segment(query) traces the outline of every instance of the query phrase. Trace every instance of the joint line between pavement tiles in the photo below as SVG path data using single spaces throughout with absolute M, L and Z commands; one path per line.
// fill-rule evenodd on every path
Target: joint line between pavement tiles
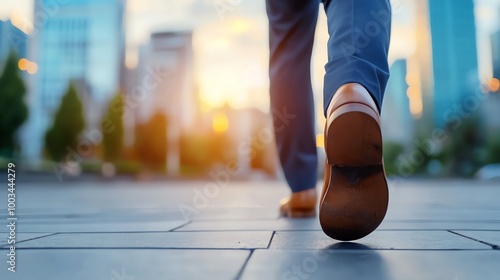
M 276 231 L 273 231 L 271 237 L 267 246 L 266 249 L 269 249 L 273 240 L 274 237 L 276 233 Z
M 34 240 L 51 236 L 59 234 L 60 233 L 48 233 L 48 234 L 36 237 L 30 238 L 25 240 L 17 241 L 16 239 L 16 244 L 22 243 L 27 241 L 31 241 Z M 0 244 L 0 248 L 3 247 L 8 248 L 7 245 L 10 245 L 6 243 L 7 244 Z M 16 249 L 18 249 L 17 247 Z
M 16 250 L 195 250 L 202 251 L 200 250 L 223 251 L 252 251 L 258 249 L 266 249 L 264 248 L 214 248 L 192 247 L 193 248 L 171 247 L 21 247 L 17 248 L 16 246 Z M 10 249 L 6 247 L 1 247 L 0 251 L 6 251 Z
M 492 249 L 498 249 L 499 247 L 498 245 L 492 244 L 478 239 L 472 238 L 472 237 L 461 234 L 452 230 L 448 230 L 448 232 L 452 233 L 465 238 L 478 242 L 492 247 Z
M 184 250 L 188 251 L 193 250 L 230 251 L 245 251 L 264 250 L 268 250 L 265 248 L 221 248 L 223 247 L 215 248 L 193 247 L 192 248 L 174 247 L 21 247 L 17 248 L 16 246 L 16 250 Z M 472 251 L 500 251 L 500 250 L 496 249 L 371 249 L 377 251 L 388 251 L 427 252 L 433 252 L 441 251 L 439 252 L 447 251 L 445 252 Z M 287 251 L 315 251 L 315 249 L 274 249 L 272 250 Z M 356 250 L 351 249 L 326 249 L 330 251 L 343 252 L 352 252 Z M 7 251 L 10 249 L 7 247 L 0 247 L 0 251 Z M 357 251 L 365 251 L 367 250 L 360 249 Z
M 176 230 L 188 225 L 191 223 L 192 223 L 192 221 L 189 221 L 185 222 L 185 223 L 170 230 L 169 231 L 169 232 L 173 232 L 176 231 Z
M 251 249 L 249 254 L 247 258 L 243 264 L 236 277 L 234 278 L 237 280 L 241 279 L 241 278 L 248 263 L 253 254 L 253 253 L 255 250 L 256 249 Z

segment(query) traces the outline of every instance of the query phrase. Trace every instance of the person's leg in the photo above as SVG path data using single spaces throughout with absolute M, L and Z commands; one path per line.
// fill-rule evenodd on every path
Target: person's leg
M 391 9 L 389 0 L 323 0 L 328 20 L 328 28 L 330 36 L 328 43 L 328 62 L 325 67 L 326 71 L 324 86 L 324 108 L 325 116 L 329 104 L 335 92 L 343 85 L 349 83 L 358 83 L 365 87 L 375 101 L 380 112 L 383 96 L 389 76 L 389 69 L 387 59 L 391 28 Z
M 266 4 L 269 21 L 270 43 L 270 63 L 269 67 L 270 85 L 271 109 L 274 124 L 276 141 L 279 157 L 287 182 L 293 193 L 314 189 L 317 181 L 317 153 L 315 139 L 314 106 L 311 82 L 310 63 L 319 6 L 319 0 L 267 0 Z
M 325 166 L 325 181 L 320 202 L 319 219 L 323 231 L 332 238 L 347 241 L 361 238 L 369 234 L 379 226 L 386 214 L 388 203 L 388 189 L 383 165 L 382 148 L 382 138 L 379 113 L 382 103 L 383 95 L 389 75 L 387 59 L 391 22 L 390 0 L 324 0 L 330 38 L 328 44 L 328 62 L 326 68 L 324 91 L 324 111 L 327 119 L 325 129 L 325 149 L 327 162 Z

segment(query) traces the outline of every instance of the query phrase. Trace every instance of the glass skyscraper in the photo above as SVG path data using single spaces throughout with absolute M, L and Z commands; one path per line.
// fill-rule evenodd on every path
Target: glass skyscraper
M 407 61 L 404 59 L 398 59 L 391 65 L 390 70 L 391 76 L 388 81 L 386 92 L 384 96 L 384 102 L 381 115 L 382 121 L 385 125 L 382 126 L 382 132 L 386 141 L 395 142 L 402 144 L 409 144 L 413 138 L 413 119 L 410 110 L 410 105 L 409 98 L 407 93 L 408 89 L 407 78 Z
M 42 152 L 45 132 L 52 122 L 54 115 L 71 80 L 78 90 L 84 106 L 87 123 L 87 128 L 96 127 L 104 108 L 113 95 L 119 90 L 124 56 L 124 38 L 123 21 L 124 7 L 123 0 L 79 0 L 65 1 L 35 0 L 34 18 L 35 26 L 32 36 L 33 38 L 29 53 L 30 59 L 38 63 L 38 72 L 31 81 L 30 88 L 30 120 L 24 134 L 23 153 L 27 159 L 40 159 Z
M 455 105 L 460 106 L 466 96 L 474 93 L 475 88 L 478 84 L 478 70 L 474 5 L 473 0 L 429 0 L 425 1 L 416 1 L 417 9 L 417 32 L 418 40 L 417 54 L 419 73 L 421 85 L 421 94 L 423 99 L 422 118 L 427 123 L 431 123 L 436 127 L 443 127 L 449 120 L 451 111 Z
M 13 25 L 10 20 L 6 21 L 0 21 L 0 74 L 3 69 L 4 63 L 8 56 L 12 50 L 18 58 L 26 58 L 27 42 L 27 35 L 22 31 Z
M 500 30 L 498 31 L 491 35 L 492 59 L 493 67 L 493 77 L 500 79 Z

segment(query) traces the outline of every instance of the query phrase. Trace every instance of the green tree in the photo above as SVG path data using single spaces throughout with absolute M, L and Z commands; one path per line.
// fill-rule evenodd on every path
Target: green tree
M 165 166 L 166 166 L 167 142 L 167 133 L 168 121 L 166 116 L 161 113 L 155 113 L 147 123 L 141 124 L 137 124 L 135 132 L 135 149 L 139 159 L 143 163 L 148 167 L 152 169 L 158 170 Z
M 60 106 L 55 116 L 53 124 L 46 133 L 45 138 L 45 149 L 52 160 L 57 161 L 64 160 L 66 155 L 71 151 L 77 151 L 78 137 L 85 127 L 85 122 L 83 112 L 83 107 L 76 90 L 71 82 L 66 92 L 61 101 Z
M 485 145 L 483 121 L 477 112 L 473 112 L 474 114 L 467 118 L 465 118 L 458 123 L 447 125 L 447 131 L 449 136 L 449 140 L 445 142 L 443 149 L 438 156 L 438 158 L 444 166 L 444 175 L 453 176 L 461 176 L 468 177 L 473 175 L 484 163 L 483 152 Z
M 398 167 L 401 162 L 399 161 L 399 157 L 403 155 L 404 155 L 405 148 L 402 144 L 395 142 L 388 141 L 383 143 L 383 156 L 385 167 L 385 169 L 388 175 L 400 175 L 399 173 Z
M 106 116 L 102 119 L 101 124 L 101 128 L 103 132 L 103 138 L 104 160 L 113 162 L 119 159 L 121 155 L 123 144 L 123 134 L 124 136 L 123 121 L 124 105 L 122 93 L 118 92 L 115 97 L 111 100 Z
M 28 109 L 24 101 L 24 96 L 26 92 L 26 88 L 20 74 L 20 72 L 17 66 L 17 59 L 13 52 L 11 52 L 6 63 L 4 70 L 0 78 L 0 156 L 12 157 L 16 145 L 15 140 L 15 133 L 27 118 L 28 114 Z
M 486 163 L 491 164 L 496 163 L 500 163 L 500 133 L 495 133 L 497 134 L 491 135 L 489 136 L 487 140 L 486 151 Z

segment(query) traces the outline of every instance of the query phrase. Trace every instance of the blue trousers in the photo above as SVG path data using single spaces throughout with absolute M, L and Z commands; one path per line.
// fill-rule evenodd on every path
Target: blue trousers
M 312 50 L 320 0 L 265 0 L 269 20 L 270 56 L 270 65 L 269 69 L 271 105 L 278 153 L 286 180 L 293 192 L 303 191 L 315 187 L 317 179 L 317 168 L 318 164 L 315 134 L 314 104 L 312 91 L 310 67 Z M 323 0 L 328 22 L 329 39 L 328 44 L 328 61 L 325 66 L 326 72 L 324 79 L 324 112 L 326 112 L 330 101 L 339 87 L 347 83 L 359 83 L 367 89 L 380 109 L 389 74 L 387 58 L 390 38 L 391 20 L 391 9 L 389 0 Z

